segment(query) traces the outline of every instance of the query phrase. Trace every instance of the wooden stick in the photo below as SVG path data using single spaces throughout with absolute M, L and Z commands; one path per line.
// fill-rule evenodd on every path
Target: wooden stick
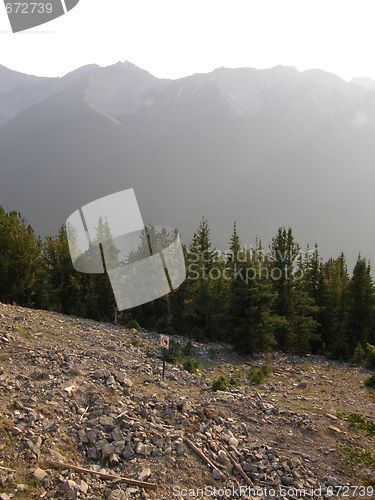
M 211 462 L 209 458 L 204 455 L 188 438 L 184 437 L 183 436 L 183 441 L 200 457 L 203 461 L 213 469 L 217 469 L 217 467 Z
M 150 489 L 157 490 L 157 485 L 153 483 L 149 483 L 145 482 L 122 477 L 111 474 L 108 474 L 91 470 L 76 466 L 50 460 L 46 460 L 47 464 L 55 468 L 60 469 L 66 469 L 71 470 L 85 474 L 89 474 L 98 476 L 102 479 L 115 481 L 117 483 L 125 483 L 133 486 Z
M 231 461 L 234 467 L 241 476 L 250 486 L 254 486 L 253 482 L 251 480 L 248 475 L 244 472 L 242 468 L 234 459 L 231 455 L 232 454 L 228 453 L 229 458 Z
M 16 470 L 1 466 L 0 465 L 0 469 L 3 470 L 4 470 L 12 472 L 16 472 Z
M 184 437 L 183 436 L 183 441 L 206 463 L 213 469 L 217 469 L 217 467 L 191 442 L 188 438 Z M 253 487 L 254 485 L 250 478 L 247 475 L 243 470 L 241 466 L 234 460 L 232 456 L 231 456 L 229 452 L 228 455 L 234 467 L 241 476 L 247 483 L 249 485 Z
M 80 417 L 80 423 L 87 412 L 89 408 L 89 407 L 88 405 Z
M 127 412 L 128 411 L 125 411 L 121 413 L 114 419 L 116 420 L 124 416 L 129 420 L 127 421 L 133 421 L 140 424 L 141 420 L 139 420 L 134 417 L 134 418 L 128 415 Z

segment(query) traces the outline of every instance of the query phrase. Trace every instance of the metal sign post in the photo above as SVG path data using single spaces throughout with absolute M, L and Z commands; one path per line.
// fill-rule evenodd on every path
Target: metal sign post
M 165 363 L 166 353 L 166 349 L 169 349 L 169 337 L 165 335 L 161 335 L 160 338 L 160 344 L 163 348 L 163 378 L 164 380 L 165 372 Z

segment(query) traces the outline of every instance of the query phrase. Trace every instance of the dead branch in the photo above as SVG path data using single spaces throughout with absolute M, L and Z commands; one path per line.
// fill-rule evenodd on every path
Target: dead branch
M 243 470 L 239 463 L 234 460 L 234 459 L 229 452 L 228 454 L 229 458 L 235 469 L 247 483 L 248 485 L 253 486 L 255 486 L 249 477 Z
M 16 472 L 16 470 L 1 466 L 0 465 L 0 469 L 3 470 L 11 472 Z
M 89 406 L 87 406 L 87 407 L 84 411 L 80 417 L 80 422 L 81 422 L 87 412 L 89 408 Z
M 194 445 L 188 438 L 184 437 L 183 436 L 183 441 L 200 457 L 203 461 L 213 469 L 217 469 L 217 467 L 211 462 L 209 458 L 205 456 L 201 450 Z
M 151 489 L 155 490 L 157 489 L 157 485 L 153 483 L 149 483 L 132 479 L 122 477 L 110 474 L 99 472 L 65 463 L 47 460 L 47 464 L 55 468 L 60 469 L 66 469 L 71 470 L 85 474 L 89 474 L 97 476 L 102 479 L 115 481 L 117 483 L 124 483 L 129 485 L 138 487 Z

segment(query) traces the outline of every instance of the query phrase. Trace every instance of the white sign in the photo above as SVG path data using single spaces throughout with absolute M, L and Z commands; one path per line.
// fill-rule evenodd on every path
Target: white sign
M 169 337 L 165 335 L 161 335 L 160 338 L 160 345 L 165 348 L 168 349 L 169 349 Z

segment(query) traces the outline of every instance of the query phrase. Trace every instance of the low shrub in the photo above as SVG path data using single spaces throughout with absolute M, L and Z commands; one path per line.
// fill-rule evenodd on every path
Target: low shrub
M 183 364 L 183 368 L 190 373 L 192 373 L 196 374 L 199 367 L 199 363 L 198 360 L 194 359 L 193 359 L 189 357 L 189 358 L 186 359 Z
M 246 375 L 250 382 L 254 383 L 258 385 L 262 383 L 263 383 L 267 376 L 268 376 L 273 373 L 272 372 L 272 368 L 267 364 L 265 364 L 258 368 L 252 366 L 251 370 Z
M 196 349 L 190 340 L 189 340 L 186 345 L 182 348 L 182 352 L 184 356 L 195 356 L 196 352 Z
M 141 343 L 140 339 L 136 337 L 132 337 L 131 339 L 131 343 L 133 347 L 138 347 L 142 344 Z
M 367 417 L 360 414 L 354 412 L 347 414 L 343 411 L 337 411 L 336 414 L 339 417 L 345 419 L 353 425 L 355 429 L 365 431 L 368 436 L 373 437 L 375 434 L 375 423 Z
M 265 363 L 259 368 L 266 377 L 272 375 L 272 368 L 269 364 Z
M 219 378 L 215 380 L 212 384 L 212 390 L 216 392 L 217 391 L 226 391 L 228 387 L 228 383 L 224 376 L 220 376 Z
M 149 346 L 146 346 L 145 350 L 144 351 L 145 355 L 149 358 L 154 358 L 154 354 L 152 350 Z
M 364 384 L 366 387 L 375 388 L 375 371 L 373 374 L 364 381 Z
M 375 369 L 375 346 L 368 343 L 367 344 L 366 348 L 367 346 L 366 352 L 367 350 L 366 361 L 366 367 L 370 369 Z
M 347 420 L 352 423 L 355 424 L 357 429 L 363 430 L 371 437 L 375 435 L 375 423 L 366 417 L 363 416 L 357 413 L 352 413 L 348 415 Z
M 356 448 L 351 448 L 347 446 L 342 446 L 344 447 L 340 447 L 340 451 L 345 455 L 346 455 L 351 463 L 356 464 L 362 463 L 374 469 L 375 467 L 375 459 L 372 454 L 371 450 L 368 450 Z
M 180 343 L 172 340 L 170 340 L 169 345 L 169 349 L 166 349 L 166 353 L 165 357 L 166 361 L 172 364 L 177 364 L 177 363 L 182 361 L 183 358 L 181 350 L 181 346 Z M 163 348 L 161 348 L 161 352 L 163 356 Z
M 265 375 L 260 369 L 253 367 L 252 367 L 250 371 L 248 371 L 247 375 L 246 375 L 250 382 L 254 383 L 258 385 L 262 383 L 265 379 Z

